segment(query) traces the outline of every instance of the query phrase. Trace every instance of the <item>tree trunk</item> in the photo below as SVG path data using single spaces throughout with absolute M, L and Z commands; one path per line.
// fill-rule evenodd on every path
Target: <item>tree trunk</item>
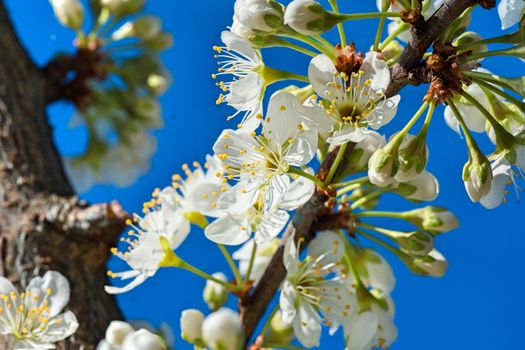
M 53 142 L 51 130 L 47 120 L 46 108 L 49 84 L 41 70 L 34 65 L 21 45 L 14 31 L 4 4 L 0 1 L 0 209 L 0 274 L 9 278 L 20 287 L 24 287 L 32 277 L 51 269 L 59 271 L 69 279 L 71 286 L 71 300 L 68 307 L 75 313 L 80 323 L 79 330 L 73 338 L 59 345 L 59 349 L 94 349 L 97 343 L 103 336 L 106 326 L 110 321 L 121 317 L 114 299 L 103 291 L 103 287 L 106 283 L 105 262 L 117 236 L 123 230 L 126 214 L 117 203 L 89 205 L 77 199 L 66 176 L 59 156 Z M 0 341 L 0 349 L 8 349 L 6 343 Z

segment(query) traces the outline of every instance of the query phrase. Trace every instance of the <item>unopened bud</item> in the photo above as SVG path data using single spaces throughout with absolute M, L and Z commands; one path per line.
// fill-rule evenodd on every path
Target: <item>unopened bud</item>
M 137 37 L 144 40 L 149 40 L 154 38 L 160 34 L 162 28 L 161 21 L 158 17 L 150 16 L 142 16 L 134 21 L 130 21 L 125 23 L 112 34 L 112 40 L 120 40 L 126 38 L 133 37 Z
M 217 311 L 212 313 L 204 320 L 202 330 L 203 339 L 207 346 L 212 350 L 239 350 L 242 348 L 244 341 L 244 335 L 239 315 L 235 312 L 226 308 L 222 308 Z
M 228 292 L 224 286 L 220 284 L 210 280 L 208 280 L 203 291 L 203 298 L 206 303 L 211 310 L 217 310 L 226 303 L 228 296 Z M 211 275 L 221 281 L 228 282 L 226 277 L 222 272 L 218 272 Z
M 162 338 L 157 335 L 150 332 L 145 329 L 141 329 L 128 336 L 124 341 L 122 346 L 122 350 L 141 350 L 145 349 L 152 350 L 166 350 L 167 348 L 165 343 Z
M 386 187 L 390 185 L 394 182 L 394 177 L 399 167 L 398 152 L 398 144 L 391 143 L 373 153 L 368 164 L 369 165 L 368 174 L 370 182 L 375 185 L 381 187 Z
M 52 6 L 56 17 L 61 24 L 72 29 L 76 30 L 80 30 L 83 24 L 84 16 L 84 9 L 82 3 L 78 0 L 49 0 Z
M 428 160 L 428 148 L 426 144 L 426 134 L 419 134 L 418 136 L 414 136 L 408 133 L 404 138 L 401 144 L 398 155 L 399 161 L 399 168 L 394 178 L 399 182 L 407 182 L 414 179 L 425 170 Z
M 188 342 L 192 344 L 202 339 L 202 325 L 205 317 L 201 311 L 193 309 L 187 309 L 182 312 L 180 320 L 181 337 Z
M 145 0 L 100 0 L 102 6 L 108 9 L 112 15 L 117 16 L 115 17 L 121 18 L 126 16 L 140 11 L 144 8 Z
M 116 346 L 120 346 L 128 335 L 134 332 L 132 326 L 125 322 L 121 321 L 112 321 L 106 330 L 105 337 L 106 341 L 110 344 Z
M 272 33 L 281 28 L 283 24 L 283 14 L 284 16 L 282 5 L 273 0 L 236 0 L 234 7 L 234 15 L 238 22 L 248 29 L 253 31 L 254 30 L 266 33 Z
M 422 275 L 434 277 L 442 277 L 446 272 L 448 268 L 448 263 L 443 255 L 438 251 L 434 249 L 428 255 L 420 257 L 414 257 L 407 255 L 403 256 L 403 260 L 411 270 L 415 273 Z
M 479 152 L 476 152 L 476 156 L 470 159 L 465 165 L 463 171 L 463 179 L 467 193 L 473 202 L 478 202 L 479 200 L 490 192 L 493 177 L 490 162 L 486 157 Z
M 459 227 L 459 222 L 456 216 L 451 212 L 444 208 L 435 206 L 426 206 L 428 207 L 413 210 L 408 212 L 402 213 L 403 218 L 409 221 L 415 225 L 428 232 L 436 234 L 437 233 L 443 233 L 451 231 Z
M 317 2 L 313 0 L 293 0 L 287 7 L 284 16 L 284 24 L 289 26 L 294 30 L 305 35 L 319 35 L 329 30 L 337 24 L 341 22 L 342 18 L 326 10 Z
M 399 183 L 393 191 L 398 193 L 408 199 L 415 201 L 432 201 L 438 197 L 439 193 L 439 184 L 435 176 L 428 172 L 429 171 L 425 171 L 420 174 L 414 179 L 405 183 Z
M 275 314 L 271 320 L 269 329 L 264 336 L 264 341 L 270 343 L 283 344 L 287 344 L 291 342 L 294 338 L 294 334 L 292 325 L 284 323 L 282 319 L 281 312 L 279 309 Z

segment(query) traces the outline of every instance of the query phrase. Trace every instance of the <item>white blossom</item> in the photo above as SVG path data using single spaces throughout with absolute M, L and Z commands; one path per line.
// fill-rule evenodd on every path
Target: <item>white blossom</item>
M 358 142 L 364 139 L 369 132 L 369 128 L 378 129 L 390 122 L 396 113 L 400 95 L 388 98 L 384 94 L 390 82 L 390 71 L 385 61 L 379 59 L 376 52 L 368 52 L 359 70 L 349 76 L 344 73 L 338 73 L 332 61 L 326 55 L 320 55 L 312 59 L 309 69 L 309 79 L 316 93 L 330 104 L 326 111 L 326 119 L 323 123 L 331 125 L 332 135 L 326 140 L 333 145 L 341 145 L 349 141 Z
M 145 329 L 140 329 L 135 332 L 127 336 L 124 340 L 122 346 L 122 350 L 166 350 L 167 348 L 165 343 L 162 338 L 157 335 L 152 333 Z
M 264 95 L 266 84 L 264 79 L 260 75 L 257 70 L 264 66 L 260 52 L 252 48 L 249 42 L 232 32 L 224 31 L 221 35 L 221 39 L 224 45 L 223 47 L 215 46 L 214 48 L 217 53 L 216 57 L 219 61 L 220 66 L 217 73 L 212 75 L 215 79 L 224 76 L 231 77 L 231 81 L 219 81 L 217 84 L 221 90 L 221 94 L 217 100 L 217 104 L 226 103 L 237 111 L 227 119 L 231 119 L 240 114 L 242 118 L 240 122 L 241 129 L 247 132 L 255 130 L 260 124 L 262 116 L 262 100 Z M 234 30 L 239 31 L 238 26 Z
M 312 27 L 312 24 L 324 23 L 325 11 L 319 3 L 313 0 L 293 0 L 286 8 L 284 16 L 284 24 L 289 26 L 299 33 L 306 35 L 319 35 L 330 28 L 325 28 L 321 25 Z
M 254 281 L 254 285 L 258 283 L 271 260 L 277 249 L 279 244 L 280 239 L 274 239 L 267 242 L 257 245 L 255 257 L 253 263 L 252 270 L 250 274 L 250 280 Z M 253 239 L 250 239 L 239 249 L 233 253 L 232 257 L 239 262 L 239 270 L 242 275 L 246 277 L 249 267 L 254 244 L 256 244 Z
M 31 280 L 24 292 L 19 293 L 10 281 L 4 277 L 0 275 L 0 334 L 11 336 L 14 341 L 13 348 L 19 350 L 28 350 L 55 349 L 54 343 L 65 339 L 74 334 L 78 327 L 77 319 L 71 311 L 60 313 L 68 304 L 70 297 L 70 287 L 66 278 L 57 271 L 48 271 L 41 277 L 36 277 Z
M 357 313 L 357 301 L 351 279 L 349 279 L 341 260 L 344 253 L 344 244 L 338 234 L 331 232 L 321 232 L 315 240 L 310 244 L 308 257 L 304 261 L 299 261 L 299 248 L 295 246 L 293 235 L 286 243 L 283 259 L 287 272 L 287 276 L 282 288 L 280 299 L 280 308 L 284 323 L 292 324 L 296 336 L 304 347 L 311 347 L 318 346 L 321 334 L 321 328 L 324 323 L 330 327 L 332 332 L 337 331 L 338 326 L 347 322 Z

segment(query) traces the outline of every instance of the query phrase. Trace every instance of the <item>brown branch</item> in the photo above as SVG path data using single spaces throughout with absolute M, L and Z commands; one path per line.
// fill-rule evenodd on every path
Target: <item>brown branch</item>
M 315 236 L 315 227 L 317 222 L 330 211 L 326 206 L 329 197 L 322 193 L 316 193 L 305 205 L 297 211 L 281 242 L 280 246 L 266 270 L 262 278 L 253 292 L 241 299 L 239 303 L 242 321 L 247 341 L 251 338 L 256 327 L 286 275 L 286 271 L 282 261 L 284 246 L 294 231 L 296 240 L 304 238 L 304 244 L 300 245 L 304 249 Z M 476 4 L 477 0 L 448 0 L 428 21 L 412 32 L 412 36 L 398 63 L 392 68 L 392 80 L 387 92 L 387 96 L 392 96 L 398 93 L 406 84 L 411 83 L 410 79 L 420 66 L 423 56 L 430 46 L 453 20 L 461 15 L 465 9 Z M 321 165 L 318 175 L 320 178 L 333 165 L 335 149 Z

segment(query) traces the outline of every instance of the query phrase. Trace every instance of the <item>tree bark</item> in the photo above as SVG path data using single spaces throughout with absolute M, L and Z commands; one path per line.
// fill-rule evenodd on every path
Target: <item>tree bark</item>
M 60 344 L 58 349 L 94 349 L 103 335 L 108 322 L 121 316 L 114 299 L 103 291 L 103 287 L 106 283 L 105 264 L 116 237 L 123 229 L 127 215 L 117 203 L 90 205 L 77 199 L 71 185 L 65 174 L 60 157 L 54 145 L 46 113 L 49 84 L 41 70 L 33 63 L 20 43 L 15 33 L 4 4 L 0 1 L 0 204 L 0 274 L 9 278 L 20 287 L 24 287 L 32 277 L 51 269 L 59 271 L 69 279 L 71 286 L 71 300 L 68 307 L 75 313 L 81 325 L 73 338 Z M 0 340 L 0 349 L 9 349 L 4 340 Z

